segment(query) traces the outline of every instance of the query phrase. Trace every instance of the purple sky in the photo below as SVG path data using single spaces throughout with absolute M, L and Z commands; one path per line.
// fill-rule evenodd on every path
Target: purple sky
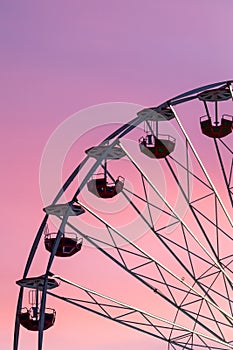
M 233 79 L 232 58 L 233 54 L 232 39 L 232 22 L 233 4 L 231 0 L 217 1 L 154 0 L 134 1 L 126 0 L 114 1 L 100 0 L 62 1 L 58 0 L 24 1 L 2 0 L 0 4 L 1 86 L 1 131 L 2 149 L 1 154 L 2 176 L 2 220 L 1 283 L 0 297 L 1 309 L 0 322 L 3 326 L 0 336 L 1 350 L 8 350 L 12 349 L 12 339 L 15 308 L 18 290 L 14 280 L 21 278 L 28 253 L 37 229 L 43 216 L 39 185 L 39 165 L 44 146 L 54 129 L 70 115 L 86 107 L 107 102 L 128 102 L 148 106 L 155 105 L 173 96 L 190 89 L 213 82 L 229 79 Z M 79 310 L 76 330 L 63 329 L 54 327 L 48 336 L 45 350 L 64 349 L 64 338 L 68 341 L 67 349 L 95 350 L 140 349 L 154 350 L 154 339 L 109 323 Z M 27 344 L 34 344 L 34 338 L 29 336 Z M 90 332 L 94 334 L 95 342 L 89 336 Z M 162 344 L 160 350 L 165 349 L 167 344 Z

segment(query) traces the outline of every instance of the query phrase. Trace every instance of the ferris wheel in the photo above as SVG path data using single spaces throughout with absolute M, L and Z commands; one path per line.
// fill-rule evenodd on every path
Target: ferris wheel
M 47 329 L 56 325 L 56 311 L 47 304 L 48 295 L 58 299 L 164 341 L 169 350 L 188 349 L 233 350 L 233 297 L 232 288 L 233 278 L 232 221 L 230 212 L 233 204 L 233 160 L 232 156 L 233 102 L 232 80 L 215 83 L 189 91 L 172 98 L 156 107 L 146 108 L 138 112 L 134 119 L 122 125 L 99 144 L 86 149 L 86 155 L 64 184 L 53 201 L 44 208 L 45 215 L 32 245 L 22 278 L 16 282 L 20 287 L 15 323 L 14 350 L 20 349 L 19 332 L 22 326 L 29 331 L 38 333 L 38 350 L 43 349 L 43 336 Z M 53 264 L 56 257 L 77 259 L 81 250 L 84 254 L 86 244 L 98 249 L 107 259 L 134 278 L 136 283 L 151 292 L 151 296 L 161 307 L 150 311 L 115 299 L 74 282 L 53 271 Z M 40 276 L 31 276 L 31 266 L 41 240 L 48 253 L 46 268 Z M 75 290 L 70 297 L 58 292 L 61 284 Z M 119 199 L 123 203 L 125 209 L 109 215 Z M 50 218 L 56 218 L 60 224 L 56 233 L 50 227 Z M 72 195 L 67 202 L 63 202 L 64 194 L 72 188 Z M 204 142 L 196 146 L 195 136 L 198 131 Z M 133 215 L 135 226 L 126 223 Z M 87 224 L 95 222 L 95 231 Z M 144 235 L 146 239 L 138 239 Z

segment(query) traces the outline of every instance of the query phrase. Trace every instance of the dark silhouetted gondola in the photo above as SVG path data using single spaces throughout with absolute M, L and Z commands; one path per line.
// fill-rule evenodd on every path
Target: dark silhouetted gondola
M 22 326 L 30 331 L 38 331 L 39 329 L 40 317 L 41 317 L 40 308 L 41 296 L 41 292 L 37 287 L 36 289 L 30 290 L 29 293 L 29 302 L 31 305 L 30 309 L 26 307 L 22 308 L 18 315 L 19 321 Z M 50 308 L 45 308 L 44 317 L 44 321 L 43 330 L 45 330 L 53 326 L 56 318 L 56 312 L 54 309 Z M 56 287 L 53 284 L 52 288 Z M 20 283 L 23 281 L 19 281 Z
M 74 233 L 64 233 L 61 237 L 58 247 L 56 251 L 55 255 L 61 257 L 69 257 L 75 254 L 80 251 L 83 243 L 83 239 L 82 238 L 78 238 L 76 234 Z M 51 253 L 57 236 L 57 233 L 49 233 L 47 227 L 45 230 L 45 235 L 44 240 L 45 248 Z
M 228 135 L 232 132 L 233 126 L 233 116 L 227 114 L 223 114 L 220 122 L 219 114 L 219 110 L 218 112 L 220 102 L 228 100 L 233 98 L 232 90 L 230 84 L 229 86 L 211 90 L 207 90 L 203 92 L 198 95 L 199 100 L 203 101 L 206 112 L 206 115 L 200 118 L 200 122 L 202 133 L 207 136 L 211 138 L 215 138 L 217 139 L 222 138 Z M 209 104 L 213 104 L 214 102 L 215 112 L 214 118 L 211 118 L 210 107 L 209 109 Z
M 38 331 L 39 329 L 39 325 L 40 313 L 37 307 L 31 307 L 30 309 L 24 308 L 22 308 L 19 317 L 20 324 L 25 328 L 31 331 Z M 45 330 L 53 326 L 55 321 L 56 315 L 56 313 L 54 309 L 46 308 L 45 311 L 44 325 L 43 329 Z
M 200 122 L 202 133 L 207 136 L 213 138 L 222 138 L 228 135 L 232 132 L 233 126 L 233 116 L 232 116 L 225 114 L 222 117 L 221 122 L 214 125 L 211 120 L 208 116 L 204 116 L 200 118 Z
M 94 174 L 91 180 L 88 181 L 87 186 L 88 189 L 91 193 L 100 198 L 107 199 L 112 198 L 118 194 L 123 190 L 124 184 L 124 178 L 121 176 L 117 176 L 119 177 L 115 180 L 110 180 L 113 182 L 108 182 L 108 175 L 110 176 L 107 169 L 107 161 L 105 158 L 104 162 L 104 166 L 103 164 L 102 166 L 104 170 L 104 173 L 98 174 Z
M 174 151 L 175 145 L 175 139 L 169 135 L 159 135 L 159 138 L 151 134 L 149 134 L 145 136 L 147 137 L 143 137 L 139 139 L 139 144 L 141 152 L 151 158 L 158 158 L 156 159 L 164 158 Z
M 165 134 L 160 134 L 159 129 L 160 123 L 168 123 L 168 119 L 169 120 L 174 118 L 174 114 L 170 107 L 165 107 L 158 109 L 154 110 L 152 109 L 148 109 L 144 110 L 145 118 L 146 118 L 144 126 L 144 132 L 147 134 L 139 139 L 139 145 L 141 152 L 151 158 L 161 159 L 164 158 L 174 151 L 176 139 L 169 135 Z
M 103 177 L 91 179 L 87 184 L 88 190 L 92 193 L 98 197 L 106 199 L 111 198 L 112 198 L 122 191 L 124 186 L 124 178 L 120 176 L 119 176 L 115 182 L 109 183 L 108 184 L 107 177 L 102 175 Z M 99 176 L 98 175 L 94 175 L 97 176 Z

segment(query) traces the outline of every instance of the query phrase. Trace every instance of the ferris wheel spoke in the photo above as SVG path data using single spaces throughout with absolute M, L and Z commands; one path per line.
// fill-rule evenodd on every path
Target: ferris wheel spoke
M 76 299 L 62 296 L 48 291 L 48 294 L 72 304 L 76 305 L 80 307 L 98 314 L 99 315 L 135 329 L 151 335 L 158 338 L 166 341 L 177 346 L 181 347 L 185 344 L 179 340 L 191 335 L 195 336 L 199 344 L 194 342 L 193 345 L 193 349 L 204 343 L 205 339 L 210 340 L 214 343 L 229 346 L 229 348 L 233 348 L 229 343 L 222 339 L 217 339 L 205 334 L 174 323 L 166 319 L 147 312 L 143 310 L 118 301 L 116 300 L 67 280 L 55 274 L 53 277 L 78 289 L 78 291 L 83 294 Z M 171 327 L 180 335 L 173 339 L 169 339 L 169 334 Z
M 202 307 L 203 309 L 203 300 L 202 300 L 199 306 L 199 308 L 197 312 L 195 312 L 196 318 L 197 319 L 210 322 L 214 321 L 215 324 L 219 331 L 222 335 L 224 338 L 224 336 L 223 332 L 221 328 L 222 326 L 223 330 L 226 325 L 226 323 L 222 321 L 219 320 L 219 318 L 215 317 L 214 312 L 211 308 L 211 305 L 207 304 L 210 314 L 209 318 L 206 314 L 206 311 L 203 312 Z M 225 298 L 227 303 L 229 303 L 229 307 L 232 312 L 232 307 L 228 291 L 228 287 L 226 283 L 225 276 L 223 276 L 224 281 L 227 294 Z M 214 273 L 215 277 L 211 284 L 204 286 L 208 289 L 206 290 L 211 290 L 215 282 L 219 276 L 220 274 L 220 270 L 218 273 Z M 189 305 L 186 300 L 188 297 L 188 292 L 181 304 L 184 308 L 188 305 Z M 178 311 L 174 319 L 174 322 L 176 322 L 179 314 Z M 218 294 L 218 297 L 220 294 L 214 289 L 213 288 L 214 293 Z M 173 334 L 173 328 L 171 331 L 171 338 Z M 196 324 L 194 324 L 193 329 L 197 328 L 196 327 Z M 204 277 L 202 276 L 201 275 L 200 279 Z M 210 271 L 208 271 L 210 277 Z
M 228 165 L 229 170 L 228 171 L 229 175 L 227 175 L 226 166 L 224 163 L 222 155 L 220 151 L 218 143 L 216 139 L 214 139 L 214 143 L 218 158 L 220 166 L 228 193 L 231 203 L 232 207 L 233 206 L 233 202 L 232 185 L 232 175 L 233 163 L 232 152 L 229 147 L 227 147 L 225 143 L 220 139 L 220 140 L 225 147 L 224 148 L 229 151 L 231 158 L 230 157 L 228 158 L 232 160 L 231 161 L 230 165 Z
M 226 245 L 226 239 L 229 239 L 229 245 L 232 241 L 231 235 L 228 235 L 226 231 L 221 230 L 218 223 L 220 214 L 219 215 L 218 204 L 219 204 L 227 218 L 229 219 L 230 217 L 223 205 L 217 192 L 209 178 L 205 169 L 197 155 L 195 150 L 183 128 L 181 123 L 179 120 L 178 116 L 173 108 L 172 109 L 180 127 L 188 143 L 191 148 L 201 167 L 208 181 L 211 186 L 214 200 L 213 202 L 214 212 L 214 217 L 213 215 L 215 221 L 211 220 L 203 211 L 203 205 L 200 211 L 196 205 L 195 207 L 194 202 L 189 204 L 190 208 L 196 219 L 196 221 L 201 229 L 213 253 L 221 265 L 225 257 L 221 255 L 222 253 L 222 246 Z M 204 228 L 207 227 L 207 223 L 212 225 L 213 229 L 216 231 L 215 236 L 215 247 L 212 247 L 212 243 L 204 232 L 208 230 Z M 228 278 L 228 284 L 232 290 L 232 284 L 231 279 Z M 171 171 L 173 171 L 170 165 L 168 160 L 165 160 L 168 164 Z M 197 199 L 200 201 L 208 197 L 207 196 Z M 217 141 L 218 140 L 214 139 L 216 146 L 217 148 Z M 218 153 L 220 161 L 221 160 L 219 151 Z M 180 186 L 181 190 L 185 194 L 181 186 Z M 222 170 L 224 170 L 223 163 L 222 165 Z M 229 221 L 232 226 L 231 219 Z M 229 290 L 226 290 L 227 295 Z M 224 270 L 225 268 L 224 264 L 223 266 Z M 179 185 L 178 180 L 177 183 Z M 225 289 L 227 288 L 225 285 Z
M 169 158 L 175 163 L 178 165 L 187 172 L 187 177 L 189 181 L 191 175 L 194 178 L 203 185 L 210 190 L 211 190 L 211 186 L 200 178 L 200 177 L 193 172 L 189 169 L 188 165 L 184 165 L 177 159 L 170 154 L 168 157 Z M 188 157 L 188 150 L 186 149 L 187 159 Z M 188 191 L 190 187 L 191 186 L 188 186 Z M 187 163 L 188 163 L 188 158 L 187 161 L 186 159 Z M 190 196 L 187 197 L 190 199 Z M 189 182 L 188 180 L 187 182 Z
M 176 183 L 185 199 L 185 200 L 189 207 L 194 217 L 194 219 L 197 223 L 209 247 L 214 255 L 215 259 L 219 260 L 219 258 L 210 241 L 210 240 L 203 227 L 202 224 L 196 215 L 194 209 L 193 211 L 193 206 L 189 203 L 189 199 L 186 195 L 183 188 L 181 183 L 179 181 L 171 165 L 167 159 L 166 158 L 166 163 L 173 176 L 175 179 Z
M 170 107 L 174 114 L 177 122 L 181 130 L 191 149 L 195 157 L 211 187 L 221 206 L 231 226 L 233 226 L 233 224 L 229 214 L 222 201 L 217 191 L 208 174 L 203 164 L 194 147 L 181 122 L 176 112 L 172 106 L 170 106 Z
M 151 257 L 129 240 L 125 238 L 128 243 L 141 254 L 146 258 L 148 263 L 150 262 L 150 266 L 154 266 L 158 272 L 158 268 L 160 267 L 159 276 L 157 272 L 156 278 L 150 278 L 147 274 L 143 274 L 139 272 L 135 273 L 135 270 L 139 268 L 142 264 L 140 260 L 140 264 L 135 262 L 132 269 L 132 262 L 131 267 L 127 266 L 126 255 L 124 259 L 124 265 L 121 261 L 117 260 L 118 264 L 125 269 L 131 274 L 158 294 L 167 301 L 180 309 L 180 304 L 172 302 L 170 294 L 172 287 L 173 291 L 173 297 L 178 289 L 176 286 L 177 282 L 173 285 L 169 285 L 169 289 L 167 284 L 163 281 L 167 280 L 169 275 L 174 277 L 176 281 L 180 281 L 184 287 L 185 285 L 188 289 L 179 288 L 179 290 L 184 295 L 191 289 L 192 289 L 194 297 L 199 302 L 203 297 L 207 303 L 209 303 L 221 313 L 226 316 L 227 320 L 231 323 L 231 316 L 224 311 L 220 308 L 210 299 L 206 297 L 186 283 L 186 282 L 177 276 L 163 265 L 156 260 Z M 162 293 L 157 289 L 156 284 L 154 287 L 147 283 L 148 280 L 157 283 L 164 285 L 168 291 L 167 296 L 164 294 L 165 290 Z M 105 252 L 101 249 L 106 255 L 116 262 L 116 258 Z M 83 204 L 79 202 L 77 202 L 81 205 L 88 211 L 91 210 Z M 134 251 L 130 251 L 130 257 L 134 256 Z M 161 279 L 161 272 L 163 269 L 163 276 L 166 276 Z M 117 230 L 111 227 L 110 228 L 112 231 L 117 232 Z M 181 307 L 181 312 L 185 312 L 186 315 L 187 310 L 183 311 Z M 95 245 L 99 250 L 98 244 L 95 243 Z M 92 242 L 92 241 L 89 237 L 89 241 Z M 73 230 L 76 228 L 72 226 Z M 94 212 L 93 215 L 97 215 Z M 118 233 L 123 237 L 122 234 Z M 103 223 L 106 225 L 106 222 Z
M 175 215 L 179 221 L 195 241 L 198 245 L 203 251 L 205 253 L 206 253 L 213 262 L 226 276 L 232 284 L 232 281 L 230 277 L 229 277 L 216 259 L 205 247 L 195 235 L 192 231 L 187 225 L 179 216 L 171 206 L 156 188 L 154 185 L 146 175 L 141 169 L 139 165 L 137 163 L 128 152 L 125 147 L 121 144 L 120 145 L 121 147 L 124 151 L 127 156 L 139 171 L 144 177 L 145 178 L 147 182 L 164 203 L 171 212 L 171 213 Z

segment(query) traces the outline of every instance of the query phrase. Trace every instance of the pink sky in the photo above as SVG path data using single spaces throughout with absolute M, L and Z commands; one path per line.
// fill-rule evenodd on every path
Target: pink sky
M 233 3 L 229 0 L 223 2 L 198 0 L 191 2 L 183 0 L 101 1 L 44 1 L 11 1 L 2 0 L 0 5 L 1 79 L 1 130 L 2 150 L 1 154 L 2 174 L 2 231 L 0 311 L 0 342 L 2 350 L 12 350 L 14 317 L 18 291 L 15 281 L 22 276 L 28 253 L 43 216 L 39 184 L 39 169 L 42 153 L 48 139 L 56 127 L 70 115 L 84 108 L 103 103 L 114 102 L 127 102 L 147 106 L 156 105 L 173 96 L 201 85 L 233 78 L 232 63 L 232 23 Z M 59 303 L 57 323 L 45 336 L 44 350 L 78 349 L 91 350 L 146 349 L 156 349 L 157 340 L 83 311 Z M 105 259 L 88 247 L 89 263 L 85 265 L 86 275 L 82 272 L 80 281 L 88 287 L 94 284 L 103 293 L 108 290 L 112 274 L 108 268 L 104 279 L 100 271 L 105 268 Z M 36 349 L 36 336 L 22 330 L 22 350 Z M 127 283 L 127 276 L 114 267 L 116 286 L 116 296 L 125 301 L 121 291 L 121 280 Z M 73 258 L 78 270 L 74 278 L 79 283 L 79 269 L 78 258 Z M 98 271 L 93 271 L 96 259 L 100 262 Z M 158 349 L 165 350 L 167 345 L 158 343 Z M 63 262 L 59 259 L 58 268 L 64 269 Z M 49 306 L 53 307 L 53 300 L 49 299 Z

